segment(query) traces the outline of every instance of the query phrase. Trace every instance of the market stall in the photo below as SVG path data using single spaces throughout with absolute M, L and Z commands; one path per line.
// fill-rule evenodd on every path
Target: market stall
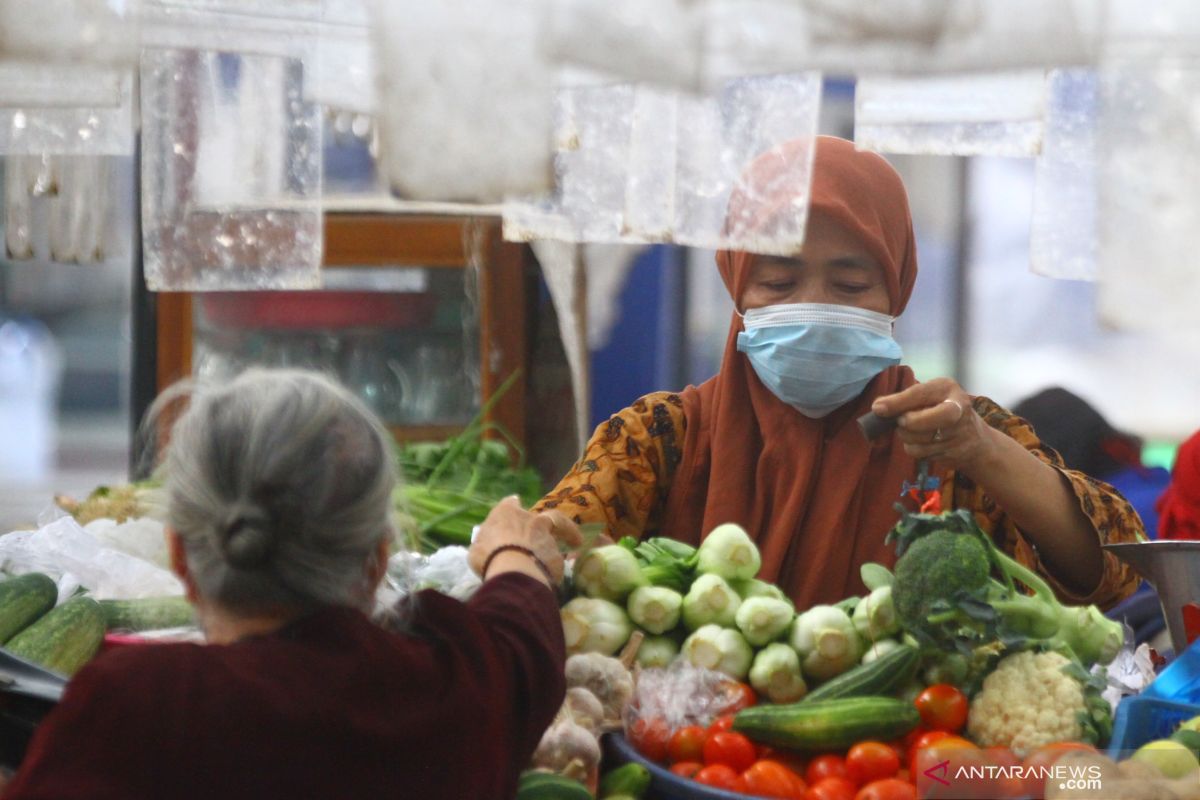
M 6 255 L 87 264 L 103 257 L 109 157 L 136 155 L 132 418 L 138 424 L 155 398 L 182 378 L 226 383 L 248 366 L 295 367 L 333 375 L 385 423 L 399 479 L 388 510 L 395 523 L 375 610 L 382 614 L 424 588 L 467 601 L 482 583 L 467 553 L 491 509 L 511 495 L 533 509 L 561 475 L 538 473 L 529 455 L 550 437 L 575 460 L 587 438 L 589 384 L 588 293 L 616 296 L 590 246 L 620 246 L 607 268 L 623 276 L 637 248 L 657 243 L 787 259 L 799 251 L 817 211 L 816 157 L 825 72 L 853 80 L 856 145 L 882 153 L 1035 159 L 1030 267 L 1048 277 L 1096 281 L 1102 321 L 1167 336 L 1196 324 L 1197 270 L 1178 267 L 1193 242 L 1197 153 L 1195 24 L 1181 4 L 1147 20 L 1126 2 L 1090 16 L 1032 3 L 873 2 L 851 11 L 816 2 L 347 2 L 146 2 L 123 8 L 80 0 L 46 4 L 90 22 L 76 27 L 0 9 L 0 154 L 4 156 Z M 898 520 L 890 530 L 854 531 L 888 552 L 889 566 L 858 558 L 845 581 L 865 591 L 798 606 L 796 587 L 764 579 L 763 531 L 734 523 L 693 525 L 696 542 L 579 519 L 583 543 L 565 553 L 569 576 L 557 588 L 566 653 L 566 698 L 522 774 L 516 798 L 890 800 L 923 797 L 1200 799 L 1200 543 L 1131 541 L 1104 546 L 1158 590 L 1171 652 L 1137 641 L 1121 614 L 1073 601 L 1022 558 L 933 480 L 923 455 L 915 471 L 867 499 Z M 155 463 L 169 432 L 163 423 L 125 482 L 57 498 L 37 523 L 0 537 L 0 766 L 18 770 L 30 738 L 78 671 L 108 650 L 205 640 L 164 540 L 163 475 Z M 324 137 L 342 114 L 364 125 L 372 191 L 348 199 L 327 186 Z M 544 425 L 535 329 L 539 302 L 554 309 L 574 428 Z M 846 418 L 844 447 L 867 457 L 880 417 Z M 907 298 L 896 288 L 877 315 L 859 327 L 886 339 Z M 647 411 L 648 437 L 676 435 L 667 409 Z M 569 486 L 542 510 L 590 502 Z M 640 501 L 662 517 L 702 511 Z M 620 439 L 624 417 L 595 434 Z M 601 472 L 582 457 L 575 470 Z

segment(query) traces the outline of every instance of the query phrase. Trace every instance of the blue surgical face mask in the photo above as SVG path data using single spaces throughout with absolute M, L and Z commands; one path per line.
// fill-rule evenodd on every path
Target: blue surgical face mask
M 861 394 L 869 382 L 883 370 L 900 362 L 902 351 L 891 335 L 894 317 L 850 306 L 810 303 L 768 306 L 747 311 L 743 317 L 745 330 L 738 335 L 737 349 L 746 354 L 759 379 L 781 400 L 811 418 L 821 418 Z

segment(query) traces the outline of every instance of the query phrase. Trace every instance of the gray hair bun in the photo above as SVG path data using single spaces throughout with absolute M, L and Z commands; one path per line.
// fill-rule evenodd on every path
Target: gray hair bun
M 221 549 L 226 561 L 233 567 L 241 569 L 257 569 L 267 564 L 274 549 L 277 537 L 269 516 L 260 510 L 237 505 L 232 511 L 220 535 Z

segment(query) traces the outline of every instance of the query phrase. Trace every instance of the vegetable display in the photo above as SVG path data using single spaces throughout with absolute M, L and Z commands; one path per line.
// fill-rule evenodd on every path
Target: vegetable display
M 409 546 L 416 551 L 429 552 L 447 544 L 469 545 L 474 526 L 481 523 L 495 504 L 508 495 L 518 495 L 527 507 L 541 498 L 543 488 L 539 474 L 524 463 L 524 451 L 501 425 L 484 421 L 490 410 L 514 384 L 520 373 L 514 372 L 495 391 L 462 433 L 443 442 L 420 442 L 397 444 L 396 456 L 402 479 L 394 494 L 394 504 L 399 512 L 410 519 Z M 509 448 L 518 455 L 518 465 L 513 467 Z M 484 439 L 491 432 L 498 434 L 502 440 Z
M 797 610 L 780 590 L 749 571 L 762 563 L 750 537 L 735 525 L 718 526 L 696 549 L 659 539 L 618 541 L 627 554 L 606 556 L 605 581 L 593 581 L 597 568 L 574 586 L 587 599 L 623 598 L 630 634 L 645 632 L 647 653 L 637 659 L 642 670 L 690 668 L 721 673 L 756 695 L 734 714 L 671 720 L 641 713 L 626 737 L 647 759 L 669 765 L 676 776 L 754 796 L 866 800 L 944 796 L 922 783 L 939 763 L 960 764 L 988 773 L 979 796 L 1039 796 L 1043 789 L 1005 771 L 1042 764 L 1047 748 L 1082 748 L 1093 755 L 1112 733 L 1111 705 L 1099 695 L 1106 682 L 1103 671 L 1124 645 L 1124 629 L 1094 607 L 1063 605 L 1045 580 L 1001 551 L 967 511 L 939 514 L 905 513 L 889 537 L 899 554 L 894 572 L 877 563 L 861 566 L 864 595 Z M 1169 777 L 1192 769 L 1190 758 L 1200 759 L 1200 731 L 1183 730 L 1143 754 L 1141 761 L 1163 760 Z M 603 613 L 607 621 L 621 601 L 609 599 Z M 617 648 L 622 631 L 597 647 Z M 619 562 L 620 586 L 606 578 Z M 571 627 L 569 606 L 564 606 L 564 627 Z
M 89 597 L 75 597 L 52 609 L 6 643 L 5 649 L 13 654 L 70 677 L 99 652 L 105 631 L 104 615 L 98 603 Z

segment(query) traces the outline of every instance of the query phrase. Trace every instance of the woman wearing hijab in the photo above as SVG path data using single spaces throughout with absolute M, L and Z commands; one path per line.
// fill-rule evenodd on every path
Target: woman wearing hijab
M 947 377 L 918 383 L 891 336 L 892 322 L 904 310 L 917 276 L 917 257 L 906 193 L 898 173 L 882 158 L 838 138 L 818 137 L 813 168 L 809 217 L 804 245 L 795 257 L 783 258 L 720 250 L 716 263 L 736 306 L 719 374 L 697 388 L 645 396 L 598 428 L 580 460 L 538 507 L 577 522 L 603 522 L 612 537 L 665 535 L 695 544 L 721 522 L 739 522 L 757 542 L 763 557 L 762 577 L 779 585 L 802 608 L 863 592 L 858 569 L 863 562 L 894 563 L 894 552 L 883 540 L 898 518 L 894 505 L 905 481 L 914 478 L 917 458 L 932 460 L 944 508 L 969 508 L 1003 549 L 1048 578 L 1064 601 L 1109 606 L 1134 590 L 1137 582 L 1129 570 L 1099 547 L 1102 542 L 1133 541 L 1142 529 L 1137 516 L 1112 488 L 1065 467 L 1024 422 L 985 397 L 972 397 Z M 796 184 L 778 179 L 795 171 L 807 148 L 790 142 L 758 158 L 730 202 L 729 227 L 766 233 L 795 210 Z M 893 433 L 867 442 L 854 421 L 869 411 L 898 422 Z

